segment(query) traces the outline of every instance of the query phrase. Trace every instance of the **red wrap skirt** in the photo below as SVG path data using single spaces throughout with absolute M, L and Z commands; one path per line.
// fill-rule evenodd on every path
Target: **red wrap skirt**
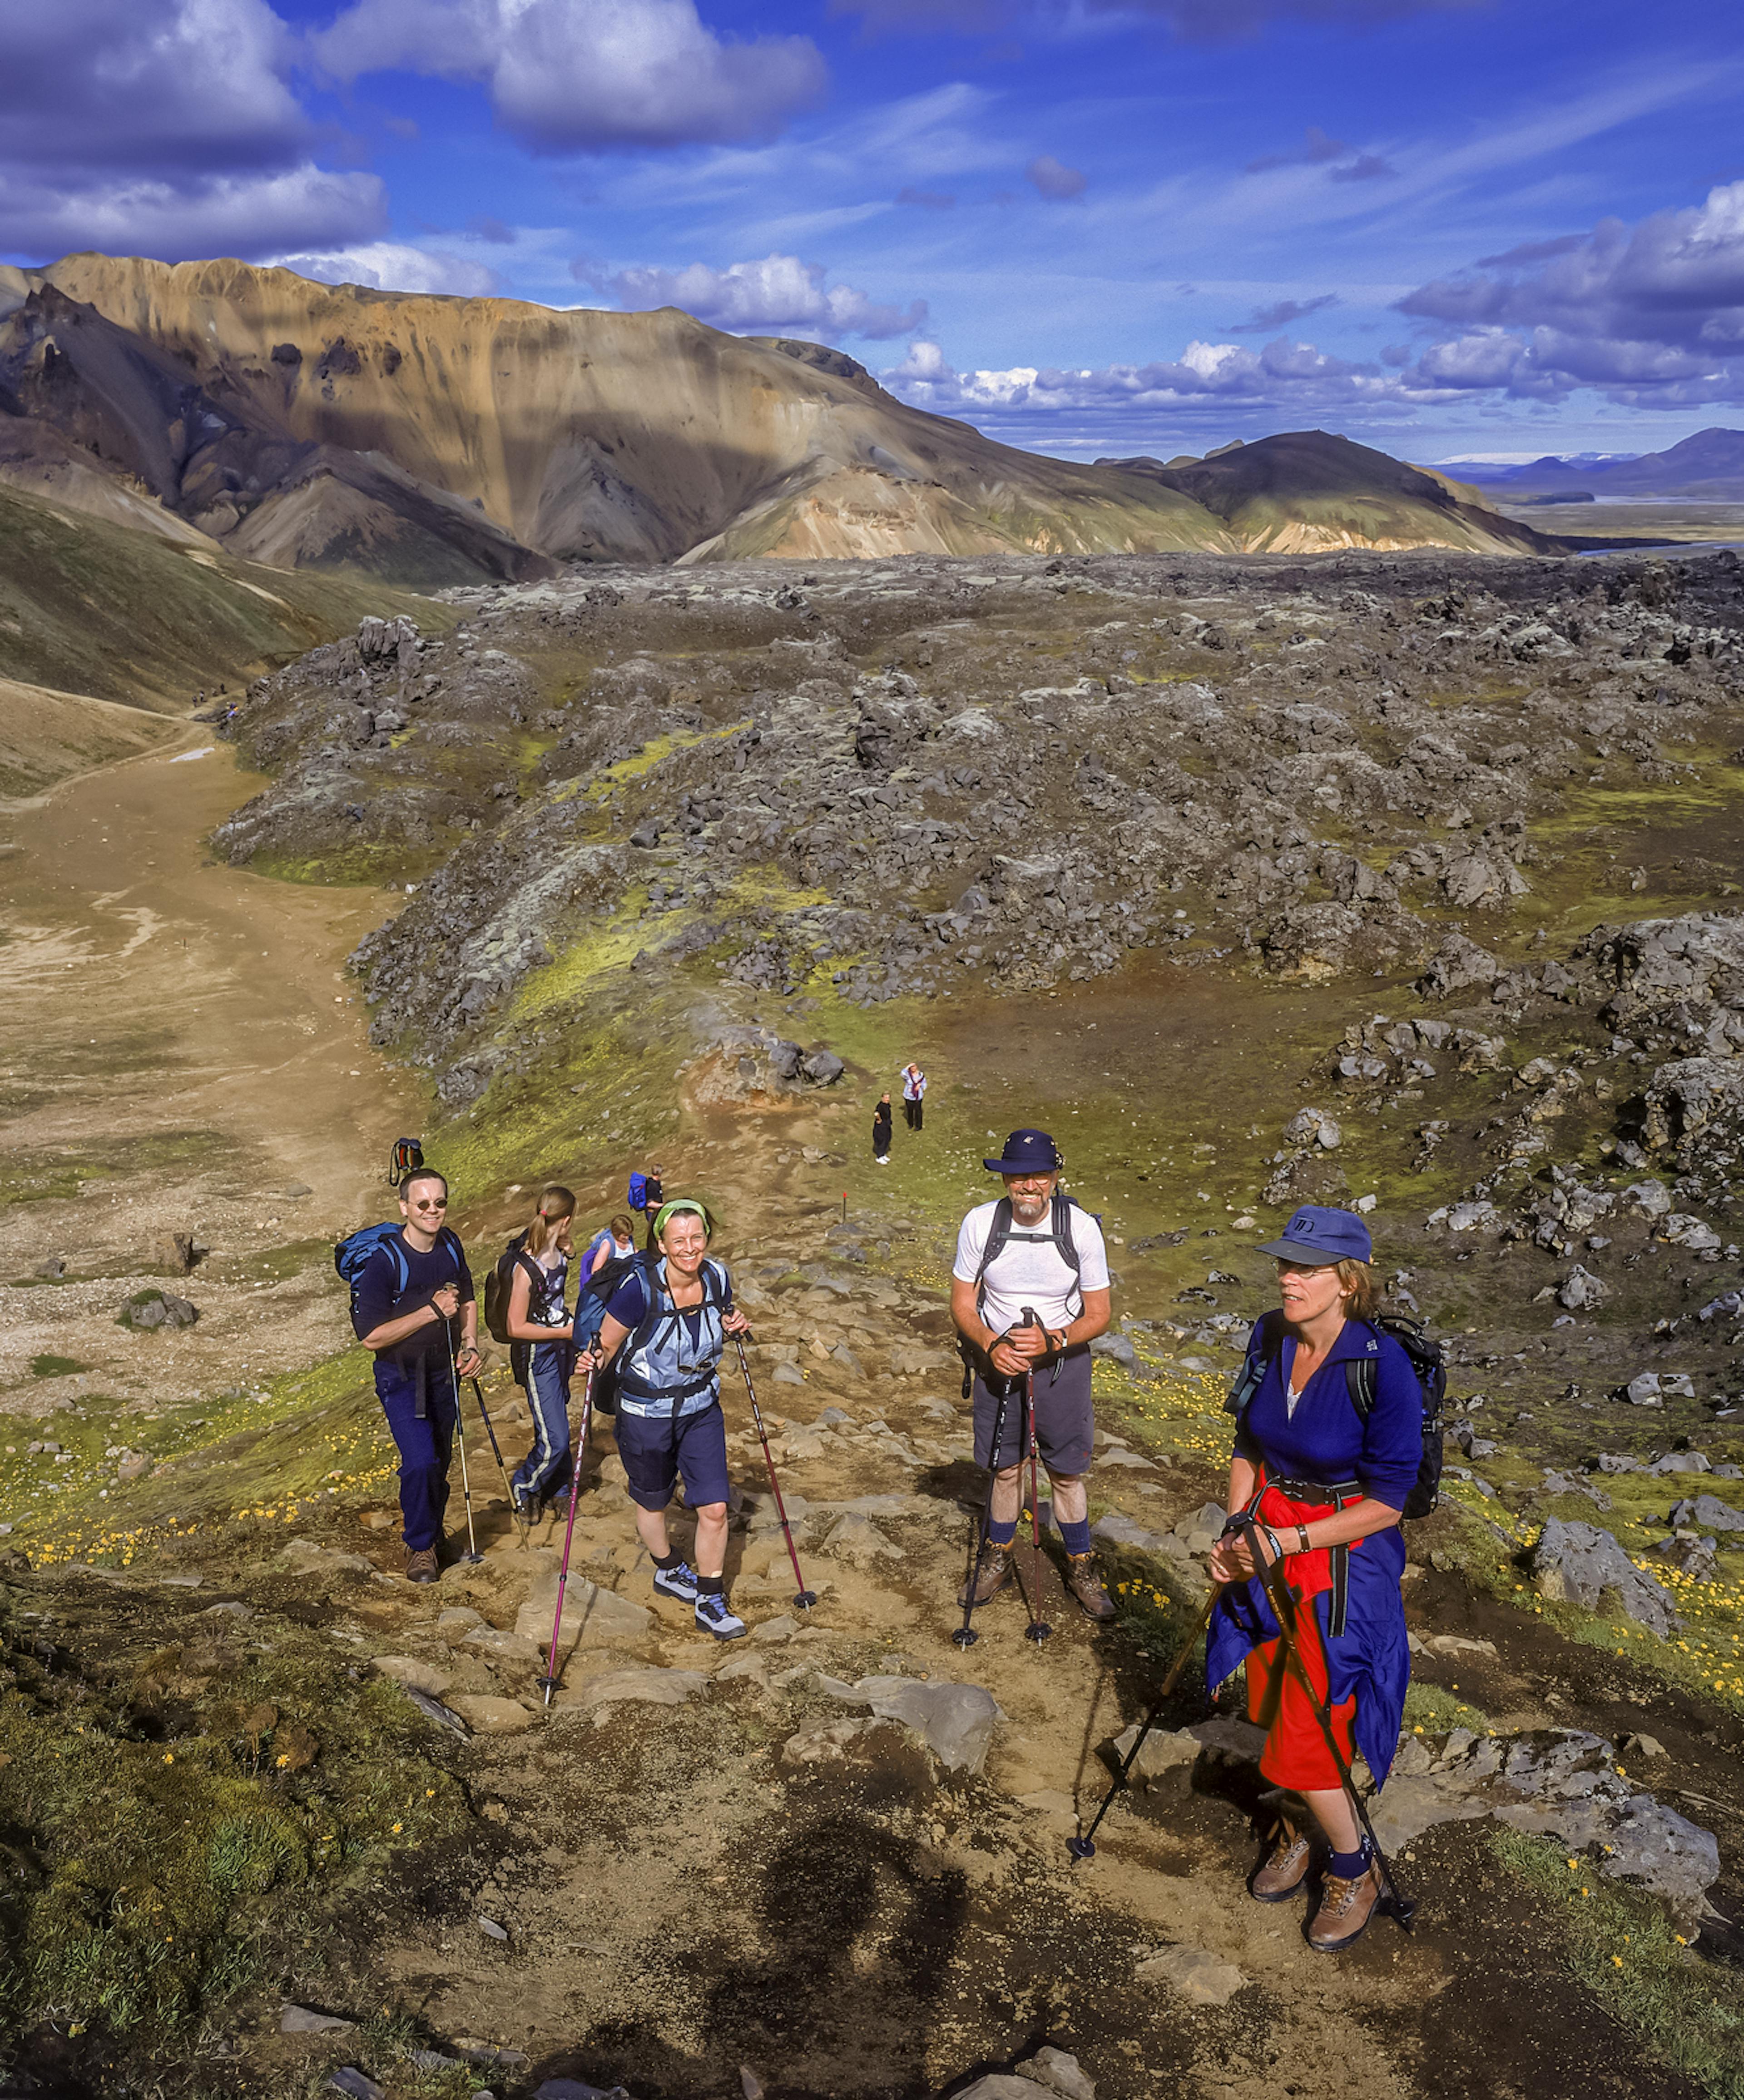
M 1275 1785 L 1301 1791 L 1337 1790 L 1341 1782 L 1318 1714 L 1328 1692 L 1328 1676 L 1315 1599 L 1334 1585 L 1330 1551 L 1319 1548 L 1306 1553 L 1287 1553 L 1284 1564 L 1284 1580 L 1299 1600 L 1292 1630 L 1296 1652 L 1314 1689 L 1310 1696 L 1278 1639 L 1256 1645 L 1246 1658 L 1249 1719 L 1267 1730 L 1260 1764 L 1261 1775 Z M 1336 1513 L 1336 1503 L 1297 1503 L 1268 1483 L 1256 1512 L 1287 1547 L 1297 1526 Z M 1356 1702 L 1354 1696 L 1332 1706 L 1330 1717 L 1333 1738 L 1347 1770 L 1354 1758 Z

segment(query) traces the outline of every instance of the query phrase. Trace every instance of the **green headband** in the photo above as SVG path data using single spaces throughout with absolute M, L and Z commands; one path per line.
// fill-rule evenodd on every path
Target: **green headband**
M 676 1214 L 687 1212 L 696 1214 L 703 1220 L 706 1233 L 711 1232 L 712 1222 L 704 1205 L 697 1200 L 685 1198 L 678 1198 L 665 1202 L 656 1214 L 654 1229 L 656 1238 L 660 1237 L 668 1220 Z

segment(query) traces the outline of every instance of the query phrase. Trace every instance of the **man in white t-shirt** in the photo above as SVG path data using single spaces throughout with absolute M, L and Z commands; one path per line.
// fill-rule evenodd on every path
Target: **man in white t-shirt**
M 972 1399 L 976 1461 L 995 1474 L 973 1595 L 977 1607 L 1010 1582 L 1027 1434 L 1024 1382 L 1033 1374 L 1036 1440 L 1051 1485 L 1053 1511 L 1068 1551 L 1068 1587 L 1089 1617 L 1103 1622 L 1116 1617 L 1090 1543 L 1086 1480 L 1094 1441 L 1090 1341 L 1109 1326 L 1111 1291 L 1103 1237 L 1096 1220 L 1058 1190 L 1060 1155 L 1049 1134 L 1023 1128 L 1010 1134 L 1000 1158 L 983 1163 L 1004 1179 L 1006 1197 L 971 1210 L 961 1227 L 953 1273 L 952 1313 L 973 1358 Z

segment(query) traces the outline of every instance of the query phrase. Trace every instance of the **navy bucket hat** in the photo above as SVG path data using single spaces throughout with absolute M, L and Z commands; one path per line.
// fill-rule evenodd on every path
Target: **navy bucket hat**
M 1008 1134 L 1001 1158 L 984 1158 L 984 1167 L 989 1171 L 1007 1176 L 1055 1171 L 1064 1164 L 1063 1158 L 1050 1136 L 1038 1129 L 1022 1128 Z
M 1256 1251 L 1279 1259 L 1326 1264 L 1348 1259 L 1367 1264 L 1372 1258 L 1372 1241 L 1367 1227 L 1355 1213 L 1337 1207 L 1305 1205 L 1295 1211 L 1279 1239 L 1263 1244 Z

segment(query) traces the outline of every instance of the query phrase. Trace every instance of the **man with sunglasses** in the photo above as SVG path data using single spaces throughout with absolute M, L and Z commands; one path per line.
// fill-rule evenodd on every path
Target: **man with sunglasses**
M 442 1175 L 422 1169 L 410 1176 L 399 1191 L 403 1229 L 372 1254 L 357 1279 L 353 1301 L 353 1324 L 359 1342 L 376 1352 L 375 1386 L 400 1456 L 400 1494 L 408 1580 L 433 1583 L 440 1577 L 438 1556 L 459 1406 L 456 1379 L 473 1375 L 482 1366 L 476 1345 L 477 1308 L 473 1286 L 459 1238 L 445 1224 L 448 1188 Z
M 994 1471 L 984 1547 L 979 1559 L 974 1602 L 982 1604 L 1012 1580 L 1013 1543 L 1021 1503 L 1021 1464 L 1028 1442 L 1025 1388 L 1033 1377 L 1034 1436 L 1050 1485 L 1054 1515 L 1067 1549 L 1067 1586 L 1087 1616 L 1101 1623 L 1116 1616 L 1099 1572 L 1090 1537 L 1086 1481 L 1094 1435 L 1090 1342 L 1109 1326 L 1112 1295 L 1103 1238 L 1098 1221 L 1058 1189 L 1061 1155 L 1047 1132 L 1022 1128 L 1010 1134 L 1000 1157 L 983 1164 L 1004 1180 L 1006 1195 L 971 1211 L 962 1222 L 953 1273 L 951 1312 L 968 1352 L 976 1462 Z

